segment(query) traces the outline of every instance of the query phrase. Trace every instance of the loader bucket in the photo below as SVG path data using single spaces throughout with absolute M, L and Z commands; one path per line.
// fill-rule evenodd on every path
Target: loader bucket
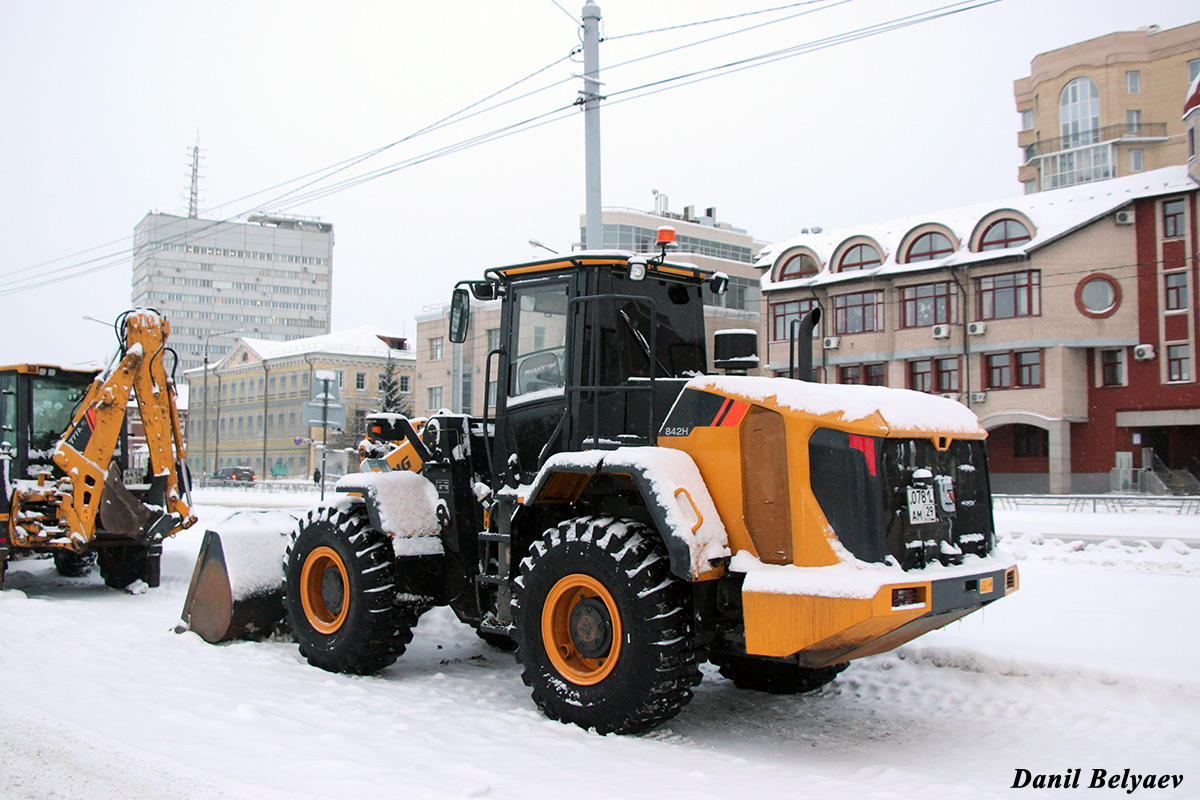
M 220 534 L 210 530 L 203 537 L 182 613 L 182 622 L 176 632 L 193 631 L 210 643 L 242 639 L 260 640 L 283 631 L 286 627 L 283 603 L 282 559 L 287 537 L 285 531 L 240 531 L 229 535 L 230 545 L 229 561 Z

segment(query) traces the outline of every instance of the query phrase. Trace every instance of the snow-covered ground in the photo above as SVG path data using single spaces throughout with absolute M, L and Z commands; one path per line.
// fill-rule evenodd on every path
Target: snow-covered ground
M 895 652 L 856 662 L 831 685 L 812 696 L 776 697 L 740 691 L 708 668 L 693 703 L 662 729 L 636 737 L 601 736 L 545 719 L 534 708 L 511 655 L 491 649 L 441 609 L 423 617 L 408 653 L 377 677 L 337 676 L 309 667 L 288 641 L 210 646 L 192 633 L 174 633 L 202 532 L 290 522 L 314 497 L 204 489 L 199 496 L 201 524 L 166 544 L 161 587 L 136 596 L 106 589 L 97 577 L 61 579 L 46 560 L 12 562 L 0 601 L 0 798 L 270 798 L 698 798 L 985 798 L 1031 794 L 1011 789 L 1019 768 L 1036 775 L 1082 770 L 1076 797 L 1125 795 L 1132 784 L 1088 791 L 1095 769 L 1118 775 L 1183 775 L 1179 788 L 1137 790 L 1136 795 L 1200 798 L 1200 554 L 1172 538 L 1195 538 L 1200 516 L 997 511 L 997 524 L 1021 566 L 1021 592 Z M 1071 543 L 1070 534 L 1111 531 L 1127 540 L 1141 531 L 1156 544 Z

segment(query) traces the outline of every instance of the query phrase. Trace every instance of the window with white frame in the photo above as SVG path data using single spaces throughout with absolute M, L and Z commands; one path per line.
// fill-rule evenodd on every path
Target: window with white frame
M 1140 172 L 1144 170 L 1144 150 L 1135 148 L 1129 150 L 1129 172 Z
M 1167 344 L 1167 366 L 1169 382 L 1187 382 L 1191 380 L 1190 350 L 1188 344 Z
M 1136 94 L 1140 93 L 1140 71 L 1134 70 L 1126 71 L 1126 90 L 1128 94 Z

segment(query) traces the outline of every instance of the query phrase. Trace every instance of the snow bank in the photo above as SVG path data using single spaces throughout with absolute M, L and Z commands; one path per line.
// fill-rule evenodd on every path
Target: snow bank
M 983 432 L 976 415 L 964 405 L 956 401 L 912 390 L 875 386 L 824 384 L 776 378 L 741 376 L 700 376 L 690 380 L 686 387 L 736 396 L 749 402 L 823 416 L 838 414 L 844 422 L 862 420 L 877 414 L 891 431 L 919 431 L 978 434 Z

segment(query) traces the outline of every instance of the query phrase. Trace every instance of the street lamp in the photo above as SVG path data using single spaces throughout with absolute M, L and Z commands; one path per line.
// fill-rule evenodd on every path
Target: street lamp
M 203 383 L 204 407 L 202 430 L 202 472 L 208 473 L 207 449 L 209 412 L 208 376 L 209 372 L 209 348 L 210 340 L 213 336 L 238 334 L 244 332 L 244 328 L 227 331 L 212 331 L 204 336 L 204 357 L 203 361 L 204 377 Z

